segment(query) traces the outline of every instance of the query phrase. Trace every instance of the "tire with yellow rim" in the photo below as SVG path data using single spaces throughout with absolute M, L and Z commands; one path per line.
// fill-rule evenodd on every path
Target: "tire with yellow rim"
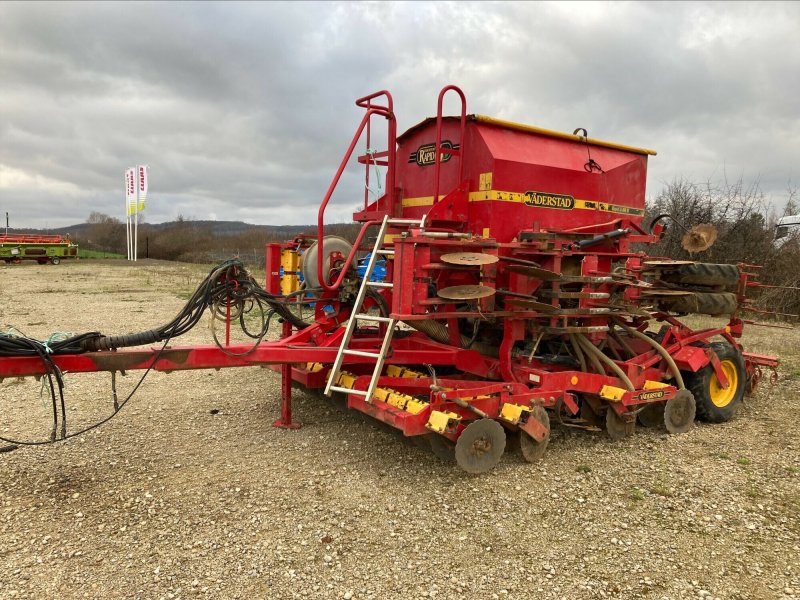
M 694 373 L 684 373 L 685 384 L 695 397 L 697 416 L 700 420 L 715 423 L 720 423 L 730 420 L 741 403 L 746 387 L 746 374 L 744 360 L 739 350 L 726 342 L 715 342 L 710 345 L 711 349 L 716 353 L 720 361 L 722 370 L 728 380 L 729 385 L 726 389 L 721 385 L 712 365 L 710 364 Z

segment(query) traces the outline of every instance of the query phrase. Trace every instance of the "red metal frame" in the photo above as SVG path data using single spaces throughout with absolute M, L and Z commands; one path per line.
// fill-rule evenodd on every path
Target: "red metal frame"
M 734 314 L 726 326 L 695 331 L 656 306 L 643 313 L 635 308 L 648 303 L 642 287 L 646 256 L 632 245 L 657 242 L 661 228 L 649 233 L 642 228 L 647 152 L 468 117 L 464 93 L 453 85 L 439 93 L 436 118 L 424 122 L 397 138 L 392 96 L 384 90 L 355 101 L 365 112 L 318 210 L 317 244 L 323 244 L 325 210 L 359 140 L 366 134 L 368 152 L 359 156 L 369 187 L 371 166 L 386 166 L 385 195 L 372 202 L 365 191 L 364 209 L 353 217 L 364 224 L 336 279 L 328 280 L 332 260 L 320 251 L 315 265 L 324 297 L 316 306 L 316 323 L 297 332 L 285 321 L 280 341 L 263 342 L 246 356 L 249 347 L 230 344 L 230 305 L 224 346 L 169 347 L 52 356 L 55 366 L 69 372 L 195 369 L 270 365 L 281 373 L 281 416 L 273 425 L 291 429 L 301 425 L 292 419 L 291 382 L 321 389 L 343 339 L 342 323 L 351 316 L 344 284 L 368 229 L 386 215 L 424 220 L 425 227 L 392 228 L 394 257 L 387 263 L 387 278 L 394 288 L 382 291 L 394 319 L 438 328 L 435 341 L 422 332 L 407 332 L 394 338 L 386 364 L 419 368 L 445 366 L 456 376 L 408 378 L 381 376 L 377 386 L 423 398 L 426 406 L 415 414 L 374 398 L 349 393 L 347 405 L 391 424 L 410 436 L 429 433 L 428 420 L 434 410 L 452 413 L 461 419 L 442 434 L 454 441 L 477 414 L 499 419 L 505 403 L 526 407 L 541 406 L 566 419 L 579 413 L 581 401 L 603 405 L 631 423 L 639 407 L 672 399 L 679 390 L 672 383 L 658 388 L 658 394 L 645 393 L 647 382 L 673 381 L 672 365 L 643 338 L 614 336 L 610 326 L 622 323 L 642 334 L 654 318 L 666 325 L 659 342 L 682 372 L 694 372 L 711 365 L 723 387 L 729 383 L 708 340 L 721 337 L 736 348 L 745 322 Z M 603 347 L 607 361 L 594 369 L 551 361 L 536 352 L 539 342 L 565 344 L 582 335 L 592 347 Z M 266 246 L 266 291 L 280 295 L 281 254 L 286 249 L 306 247 L 303 240 Z M 44 374 L 47 366 L 36 357 L 0 358 L 0 377 Z M 353 390 L 368 389 L 374 359 L 347 355 L 343 367 L 356 376 Z M 495 291 L 482 299 L 457 301 L 439 296 L 444 287 L 479 286 Z M 750 385 L 758 384 L 764 368 L 775 369 L 776 358 L 743 353 Z M 380 328 L 356 333 L 348 348 L 377 352 L 384 334 Z M 498 260 L 486 265 L 454 265 L 442 257 L 453 252 L 480 253 Z M 371 152 L 372 117 L 387 119 L 388 149 Z M 477 322 L 499 340 L 488 351 L 478 339 L 473 348 L 463 342 Z M 443 96 L 452 90 L 461 98 L 460 118 L 442 116 Z M 537 440 L 545 439 L 546 428 L 534 419 L 504 425 L 510 429 L 522 428 Z M 743 267 L 738 292 L 740 306 L 746 306 L 745 288 L 758 285 Z M 612 402 L 601 395 L 605 386 L 622 390 Z M 419 161 L 420 147 L 429 152 L 433 143 L 434 161 Z M 605 170 L 584 169 L 587 154 Z M 540 305 L 518 306 L 509 299 L 534 299 Z M 458 148 L 443 147 L 444 135 L 458 140 Z M 514 267 L 536 264 L 538 276 Z M 442 151 L 458 158 L 458 167 L 443 157 Z M 396 163 L 397 153 L 418 159 Z

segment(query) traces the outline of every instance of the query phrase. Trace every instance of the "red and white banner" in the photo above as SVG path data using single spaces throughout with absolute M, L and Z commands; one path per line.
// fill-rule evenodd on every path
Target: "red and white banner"
M 148 189 L 148 167 L 145 165 L 139 165 L 136 169 L 138 196 L 138 201 L 137 212 L 145 209 L 146 198 Z
M 125 174 L 126 194 L 126 213 L 129 217 L 137 212 L 137 193 L 136 170 L 132 168 L 127 169 Z

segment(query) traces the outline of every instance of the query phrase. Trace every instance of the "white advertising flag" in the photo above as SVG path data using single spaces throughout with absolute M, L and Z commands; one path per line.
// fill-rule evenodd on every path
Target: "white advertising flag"
M 137 168 L 138 201 L 137 211 L 143 211 L 145 208 L 146 197 L 148 188 L 148 167 L 145 165 L 139 165 Z
M 126 169 L 126 212 L 128 216 L 135 214 L 137 211 L 137 201 L 136 203 L 137 196 L 136 171 L 132 168 Z

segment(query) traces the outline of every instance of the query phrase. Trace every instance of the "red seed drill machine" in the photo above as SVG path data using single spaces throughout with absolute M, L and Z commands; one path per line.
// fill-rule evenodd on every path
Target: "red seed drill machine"
M 356 100 L 364 115 L 319 209 L 317 238 L 267 245 L 265 290 L 236 261 L 227 261 L 211 272 L 181 315 L 162 329 L 126 336 L 83 335 L 51 347 L 45 358 L 32 352 L 0 358 L 0 377 L 83 371 L 172 370 L 273 364 L 282 373 L 282 411 L 276 426 L 292 428 L 291 387 L 293 381 L 345 398 L 348 406 L 395 427 L 406 436 L 424 436 L 436 455 L 454 459 L 469 473 L 487 472 L 501 460 L 508 436 L 518 436 L 522 454 L 529 462 L 541 459 L 549 442 L 551 421 L 592 430 L 603 426 L 613 439 L 633 434 L 636 425 L 663 426 L 673 434 L 687 431 L 696 417 L 713 423 L 729 420 L 744 396 L 757 386 L 764 368 L 776 368 L 776 358 L 745 353 L 737 342 L 745 322 L 738 317 L 752 273 L 736 266 L 650 258 L 640 249 L 659 240 L 668 214 L 644 225 L 647 160 L 654 151 L 591 139 L 583 129 L 567 134 L 467 113 L 464 93 L 453 85 L 439 93 L 437 114 L 397 136 L 392 96 L 385 90 Z M 365 167 L 364 207 L 353 216 L 362 226 L 354 244 L 325 233 L 325 209 L 352 157 Z M 230 345 L 230 328 L 255 306 L 282 317 L 282 339 L 263 342 L 266 326 L 253 334 L 255 345 Z M 173 347 L 172 340 L 197 321 L 205 308 L 225 324 L 226 342 L 200 347 Z M 689 313 L 730 316 L 725 326 L 694 331 L 678 318 Z M 686 247 L 698 252 L 713 243 L 714 229 L 699 226 L 686 233 Z M 443 98 L 450 92 L 461 100 L 459 116 L 442 116 Z M 313 308 L 313 319 L 304 320 L 289 308 L 294 305 Z M 377 129 L 387 134 L 385 150 L 373 150 Z M 355 153 L 360 140 L 366 140 L 366 152 Z M 122 350 L 158 342 L 164 346 Z

